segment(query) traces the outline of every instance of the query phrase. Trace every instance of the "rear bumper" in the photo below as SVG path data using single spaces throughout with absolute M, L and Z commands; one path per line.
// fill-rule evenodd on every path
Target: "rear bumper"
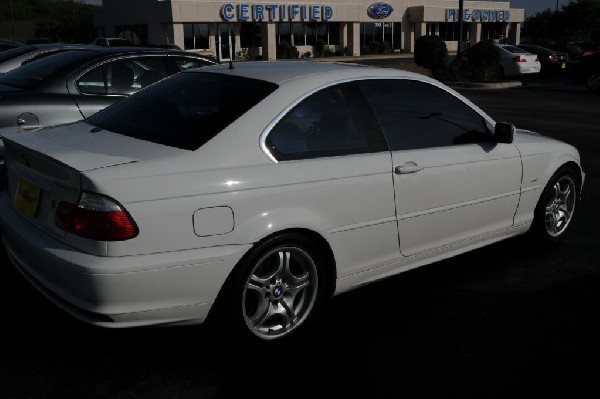
M 206 318 L 215 299 L 225 280 L 239 260 L 249 249 L 251 245 L 237 245 L 196 249 L 176 252 L 115 257 L 101 257 L 84 253 L 67 246 L 36 227 L 15 211 L 4 193 L 0 198 L 0 218 L 3 239 L 9 256 L 17 268 L 34 286 L 59 307 L 81 320 L 104 327 L 122 327 L 174 323 L 200 323 Z

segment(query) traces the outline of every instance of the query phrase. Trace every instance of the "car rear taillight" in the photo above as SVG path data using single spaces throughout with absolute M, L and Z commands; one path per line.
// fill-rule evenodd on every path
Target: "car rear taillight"
M 513 57 L 513 61 L 518 62 L 527 62 L 525 58 L 521 56 L 515 56 L 517 57 Z
M 559 58 L 557 55 L 550 55 L 548 56 L 550 61 L 553 62 L 558 62 Z
M 55 222 L 58 227 L 74 234 L 87 238 L 100 241 L 121 241 L 131 239 L 137 235 L 139 231 L 137 226 L 131 217 L 122 206 L 112 199 L 102 195 L 84 192 L 76 205 L 65 201 L 61 201 L 56 209 L 55 218 Z

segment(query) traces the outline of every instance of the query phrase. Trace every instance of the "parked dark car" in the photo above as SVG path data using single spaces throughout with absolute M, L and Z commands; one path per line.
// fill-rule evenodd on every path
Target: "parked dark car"
M 29 62 L 54 54 L 61 52 L 70 51 L 76 49 L 82 49 L 90 46 L 86 45 L 56 44 L 46 44 L 26 45 L 7 50 L 0 53 L 0 74 L 4 74 Z
M 189 52 L 162 49 L 88 47 L 90 48 L 55 54 L 25 65 L 10 72 L 0 76 L 0 127 L 17 126 L 27 129 L 70 122 L 84 119 L 156 81 L 184 70 L 216 64 L 209 59 Z
M 524 50 L 537 55 L 541 65 L 541 74 L 547 76 L 555 76 L 559 74 L 563 74 L 567 71 L 568 63 L 568 54 L 537 45 L 520 44 L 516 46 Z
M 132 42 L 126 39 L 122 38 L 96 38 L 89 44 L 104 47 L 129 47 L 134 45 Z
M 0 39 L 0 52 L 14 48 L 23 46 L 23 43 L 18 42 L 16 41 L 5 39 Z
M 592 52 L 585 52 L 580 46 L 573 44 L 552 44 L 544 43 L 539 45 L 556 51 L 568 54 L 568 61 L 577 61 L 586 55 L 590 54 Z
M 571 76 L 576 83 L 584 84 L 587 89 L 593 92 L 600 93 L 600 52 L 598 52 L 584 57 L 574 65 L 571 74 Z

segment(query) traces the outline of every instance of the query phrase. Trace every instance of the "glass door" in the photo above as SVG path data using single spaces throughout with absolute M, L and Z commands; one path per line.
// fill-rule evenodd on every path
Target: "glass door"
M 220 62 L 226 61 L 230 61 L 232 57 L 232 45 L 231 28 L 229 24 L 219 24 L 217 31 L 217 37 L 218 57 Z

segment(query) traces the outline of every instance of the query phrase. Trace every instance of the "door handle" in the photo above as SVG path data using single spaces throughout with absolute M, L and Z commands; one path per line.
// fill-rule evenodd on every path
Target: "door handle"
M 424 169 L 423 168 L 423 167 L 418 166 L 416 163 L 411 161 L 412 162 L 407 162 L 401 166 L 399 166 L 395 167 L 394 172 L 397 174 L 409 174 L 418 172 Z

